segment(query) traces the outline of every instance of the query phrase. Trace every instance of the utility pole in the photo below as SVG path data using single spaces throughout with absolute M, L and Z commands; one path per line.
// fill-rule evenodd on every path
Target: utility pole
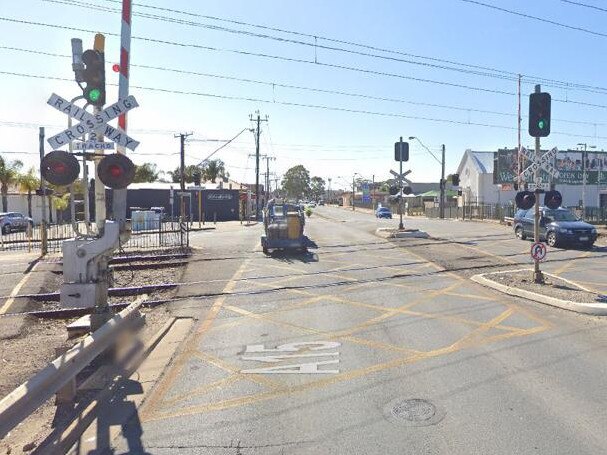
M 174 138 L 180 138 L 180 187 L 181 193 L 185 192 L 185 141 L 187 137 L 193 135 L 193 131 L 189 133 L 182 133 L 174 135 Z M 183 221 L 185 210 L 185 199 L 182 193 L 180 203 L 180 217 Z
M 578 146 L 583 146 L 583 154 L 582 158 L 583 172 L 582 200 L 582 218 L 586 217 L 585 216 L 586 208 L 586 201 L 587 179 L 587 148 L 596 148 L 596 146 L 588 146 L 587 143 L 578 143 Z
M 42 203 L 42 218 L 41 235 L 42 255 L 46 255 L 48 253 L 47 232 L 47 210 L 46 199 L 47 201 L 46 188 L 42 172 L 42 167 L 41 165 L 40 176 L 40 184 Z M 40 159 L 41 163 L 45 154 L 44 149 L 45 127 L 39 127 L 39 149 Z
M 327 195 L 328 199 L 327 204 L 330 204 L 332 199 L 331 198 L 331 186 L 332 178 L 330 177 L 329 176 L 328 181 Z
M 445 146 L 444 143 L 441 147 L 442 154 L 441 161 L 441 173 L 440 196 L 440 201 L 439 210 L 441 219 L 444 219 L 445 213 L 445 191 L 446 187 L 445 172 Z
M 536 243 L 540 242 L 540 193 L 539 188 L 536 188 L 535 193 L 534 222 L 534 242 Z M 540 269 L 540 260 L 534 258 L 534 272 L 533 277 L 535 283 L 544 283 L 543 275 Z M 535 138 L 535 162 L 539 162 L 540 158 L 540 139 L 539 136 Z M 539 166 L 535 168 L 534 177 L 534 181 L 537 185 L 540 181 L 540 168 Z M 541 87 L 539 84 L 535 86 L 535 93 L 541 93 Z
M 260 132 L 261 134 L 260 125 L 262 121 L 268 122 L 268 118 L 262 119 L 261 118 L 259 111 L 256 111 L 256 119 L 250 114 L 250 121 L 256 121 L 255 137 L 256 151 L 255 155 L 256 159 L 256 171 L 255 169 L 256 177 L 255 187 L 256 201 L 256 220 L 259 220 L 260 211 L 259 210 L 259 185 L 260 163 Z
M 269 200 L 270 196 L 270 179 L 269 164 L 270 160 L 276 160 L 276 158 L 271 156 L 267 156 L 263 157 L 266 159 L 266 202 Z
M 355 201 L 354 203 L 355 197 L 355 177 L 356 173 L 354 173 L 352 179 L 352 211 L 355 211 Z

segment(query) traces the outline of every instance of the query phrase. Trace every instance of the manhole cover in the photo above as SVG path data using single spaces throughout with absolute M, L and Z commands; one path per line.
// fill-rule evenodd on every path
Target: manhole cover
M 434 405 L 426 400 L 418 399 L 409 399 L 397 403 L 392 409 L 392 415 L 397 418 L 409 421 L 416 422 L 426 421 L 432 418 L 436 414 L 436 409 Z
M 394 400 L 387 405 L 384 410 L 387 418 L 394 423 L 404 424 L 414 426 L 420 426 L 433 425 L 441 421 L 445 414 L 443 410 L 438 407 L 428 400 L 418 398 L 402 399 L 403 398 Z

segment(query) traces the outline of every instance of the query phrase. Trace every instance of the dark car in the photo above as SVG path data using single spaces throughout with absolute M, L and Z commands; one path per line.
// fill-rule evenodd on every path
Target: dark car
M 570 245 L 578 245 L 589 248 L 592 247 L 597 238 L 597 231 L 594 226 L 582 220 L 569 210 L 564 208 L 554 209 L 550 209 L 546 207 L 540 207 L 540 240 L 545 241 L 550 247 Z M 534 208 L 527 210 L 520 210 L 515 214 L 513 226 L 516 236 L 521 239 L 533 238 L 534 234 L 534 220 L 535 210 Z
M 392 213 L 390 209 L 386 207 L 381 207 L 376 210 L 376 217 L 379 218 L 386 218 L 391 219 L 392 217 Z

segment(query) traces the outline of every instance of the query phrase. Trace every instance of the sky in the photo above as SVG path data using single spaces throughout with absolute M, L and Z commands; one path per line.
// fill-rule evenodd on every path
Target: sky
M 142 144 L 130 156 L 135 163 L 152 162 L 167 172 L 179 164 L 179 133 L 192 133 L 186 144 L 186 164 L 197 164 L 244 129 L 243 133 L 212 157 L 223 159 L 233 180 L 254 182 L 255 144 L 250 117 L 258 111 L 263 119 L 260 143 L 261 153 L 277 158 L 269 163 L 273 178 L 280 178 L 292 165 L 303 164 L 313 175 L 332 179 L 332 188 L 345 187 L 355 173 L 367 179 L 385 180 L 398 163 L 393 161 L 393 142 L 415 136 L 438 157 L 445 144 L 447 174 L 454 173 L 466 149 L 490 151 L 517 146 L 517 75 L 522 73 L 522 145 L 533 145 L 527 131 L 528 96 L 538 81 L 552 96 L 552 135 L 542 140 L 542 147 L 574 148 L 580 143 L 607 148 L 607 72 L 605 23 L 607 4 L 598 0 L 565 1 L 561 0 L 484 0 L 477 2 L 458 0 L 304 0 L 214 0 L 141 0 L 133 5 L 130 90 L 141 106 L 129 113 L 128 133 Z M 66 128 L 67 117 L 45 104 L 52 92 L 69 99 L 82 93 L 72 78 L 70 38 L 82 38 L 85 50 L 92 47 L 95 32 L 106 33 L 106 83 L 117 84 L 119 75 L 111 70 L 119 55 L 120 3 L 113 0 L 0 0 L 0 154 L 8 159 L 21 159 L 27 167 L 38 165 L 38 126 L 46 126 L 47 137 Z M 404 164 L 413 181 L 438 181 L 441 166 L 416 140 L 412 140 L 410 161 Z M 558 23 L 539 21 L 483 6 L 491 5 Z M 108 104 L 117 100 L 117 87 L 108 84 Z M 30 51 L 57 54 L 61 56 L 40 55 Z M 581 4 L 606 8 L 604 12 Z

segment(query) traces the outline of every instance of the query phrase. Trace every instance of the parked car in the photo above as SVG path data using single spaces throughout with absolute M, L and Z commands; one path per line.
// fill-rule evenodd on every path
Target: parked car
M 385 218 L 392 219 L 392 214 L 391 210 L 387 207 L 381 207 L 377 209 L 375 214 L 377 219 L 378 218 Z
M 319 206 L 323 206 L 325 205 L 325 201 L 324 200 L 320 200 L 318 204 Z
M 554 209 L 550 209 L 546 207 L 540 207 L 540 240 L 545 241 L 550 247 L 572 245 L 578 245 L 589 248 L 592 247 L 597 238 L 597 229 L 592 225 L 583 221 L 568 209 L 564 208 Z M 516 212 L 513 223 L 514 231 L 517 237 L 522 240 L 534 237 L 534 220 L 535 210 L 533 208 L 528 210 L 520 210 Z
M 0 227 L 2 234 L 8 234 L 15 231 L 25 231 L 29 226 L 33 227 L 33 218 L 25 217 L 23 214 L 15 212 L 4 212 L 0 214 Z
M 310 202 L 308 205 L 308 207 L 312 208 L 316 208 L 316 203 L 314 202 Z

